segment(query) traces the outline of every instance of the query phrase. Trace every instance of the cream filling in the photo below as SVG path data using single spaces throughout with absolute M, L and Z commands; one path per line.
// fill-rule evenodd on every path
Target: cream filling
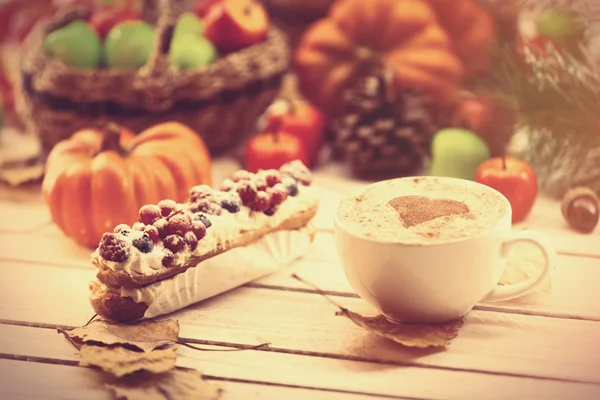
M 212 215 L 207 216 L 212 224 L 204 238 L 200 240 L 196 249 L 192 251 L 187 247 L 176 254 L 173 268 L 184 266 L 192 256 L 201 256 L 215 249 L 218 244 L 223 244 L 229 241 L 235 241 L 240 232 L 256 230 L 265 227 L 274 228 L 297 213 L 309 210 L 318 204 L 318 195 L 314 188 L 298 184 L 299 193 L 294 197 L 288 197 L 278 208 L 274 215 L 268 216 L 261 212 L 252 212 L 248 207 L 244 207 L 237 213 L 232 214 L 224 210 L 220 216 Z M 163 268 L 162 261 L 164 254 L 164 248 L 160 242 L 150 253 L 143 253 L 131 244 L 129 258 L 123 262 L 108 261 L 101 257 L 98 248 L 91 256 L 91 261 L 94 266 L 107 268 L 114 271 L 124 271 L 131 275 L 148 275 Z M 132 231 L 128 237 L 122 239 L 130 242 L 143 233 L 138 231 Z

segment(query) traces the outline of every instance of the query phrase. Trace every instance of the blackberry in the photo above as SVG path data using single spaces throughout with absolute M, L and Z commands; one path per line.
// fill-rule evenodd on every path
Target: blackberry
M 152 238 L 146 233 L 145 232 L 142 236 L 137 238 L 132 241 L 133 245 L 134 246 L 143 253 L 149 253 L 153 250 L 154 246 L 154 244 Z

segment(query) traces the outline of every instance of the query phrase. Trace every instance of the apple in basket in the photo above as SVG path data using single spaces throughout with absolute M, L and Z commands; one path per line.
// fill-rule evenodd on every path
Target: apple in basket
M 89 18 L 89 23 L 96 31 L 101 38 L 104 39 L 113 27 L 118 24 L 125 21 L 138 21 L 142 19 L 141 14 L 127 3 L 123 6 L 117 6 L 113 5 L 96 8 L 91 14 Z
M 198 0 L 194 11 L 195 11 L 196 15 L 202 18 L 206 17 L 206 16 L 210 10 L 214 5 L 219 3 L 223 1 L 221 0 Z
M 265 9 L 261 3 L 255 0 L 224 0 L 215 4 L 210 8 L 208 13 L 205 18 L 205 37 L 217 47 L 222 52 L 233 52 L 260 42 L 265 39 L 269 28 L 269 18 Z

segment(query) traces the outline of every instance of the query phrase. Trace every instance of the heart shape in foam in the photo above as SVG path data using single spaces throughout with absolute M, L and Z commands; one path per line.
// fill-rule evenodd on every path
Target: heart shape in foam
M 417 225 L 442 217 L 453 215 L 461 215 L 468 214 L 470 211 L 467 205 L 459 201 L 448 199 L 432 199 L 427 197 L 410 195 L 412 196 L 403 196 L 397 197 L 389 201 L 388 205 L 392 207 L 398 214 L 404 226 L 408 228 Z

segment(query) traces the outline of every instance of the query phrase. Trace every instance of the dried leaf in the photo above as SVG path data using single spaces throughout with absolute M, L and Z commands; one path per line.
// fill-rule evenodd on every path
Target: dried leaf
M 451 340 L 457 336 L 459 330 L 463 323 L 462 318 L 441 324 L 425 324 L 419 325 L 395 323 L 388 320 L 385 316 L 381 315 L 374 317 L 367 317 L 351 311 L 345 308 L 340 308 L 336 315 L 345 316 L 359 326 L 369 331 L 382 337 L 390 339 L 402 345 L 409 347 L 425 348 L 432 347 L 445 347 Z
M 173 345 L 165 348 L 148 352 L 141 352 L 129 350 L 125 348 L 117 346 L 105 347 L 107 346 L 84 345 L 80 350 L 81 359 L 79 364 L 84 367 L 95 366 L 112 375 L 117 377 L 121 377 L 142 370 L 154 373 L 161 373 L 174 369 L 177 356 L 177 346 Z
M 164 345 L 174 343 L 178 341 L 179 329 L 178 321 L 174 320 L 158 321 L 145 321 L 134 324 L 118 324 L 102 320 L 95 320 L 86 326 L 74 329 L 70 331 L 59 331 L 67 336 L 76 344 L 87 344 L 94 343 L 106 345 L 125 345 L 132 346 L 144 352 L 149 352 Z
M 193 370 L 188 370 L 177 369 L 158 375 L 139 374 L 128 376 L 117 381 L 106 385 L 106 387 L 113 391 L 117 399 L 136 400 L 215 400 L 219 398 L 221 390 L 216 386 L 210 384 L 203 380 L 200 372 Z

